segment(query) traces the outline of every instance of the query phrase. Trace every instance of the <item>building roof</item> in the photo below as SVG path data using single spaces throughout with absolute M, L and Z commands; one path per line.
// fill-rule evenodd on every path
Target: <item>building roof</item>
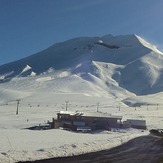
M 65 114 L 73 116 L 77 116 L 90 117 L 94 117 L 107 118 L 111 118 L 122 119 L 122 116 L 118 116 L 109 114 L 110 113 L 96 112 L 78 112 L 64 111 L 60 111 L 59 114 L 64 114 L 65 116 Z

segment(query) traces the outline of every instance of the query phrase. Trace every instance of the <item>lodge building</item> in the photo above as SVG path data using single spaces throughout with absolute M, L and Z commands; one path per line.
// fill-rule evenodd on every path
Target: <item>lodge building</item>
M 82 130 L 87 129 L 85 130 L 89 129 L 91 130 L 104 129 L 108 130 L 111 128 L 117 128 L 121 127 L 122 123 L 122 116 L 115 116 L 107 113 L 97 112 L 76 112 L 64 111 L 60 111 L 57 115 L 57 120 L 54 120 L 53 118 L 52 127 L 55 128 L 61 127 L 76 131 L 82 129 Z

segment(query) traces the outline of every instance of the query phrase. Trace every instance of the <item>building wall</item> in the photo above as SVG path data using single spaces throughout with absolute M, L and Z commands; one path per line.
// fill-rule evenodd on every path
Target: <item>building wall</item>
M 127 119 L 126 123 L 129 124 L 139 126 L 146 126 L 146 121 L 144 120 L 139 120 Z
M 124 128 L 128 128 L 129 127 L 139 129 L 146 129 L 147 128 L 146 125 L 146 121 L 145 120 L 141 120 L 127 119 L 128 120 L 124 122 L 123 125 Z

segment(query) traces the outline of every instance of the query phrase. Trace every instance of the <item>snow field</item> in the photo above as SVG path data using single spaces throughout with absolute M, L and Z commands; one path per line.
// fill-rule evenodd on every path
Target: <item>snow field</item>
M 20 114 L 16 115 L 16 102 L 9 102 L 8 105 L 1 105 L 0 108 L 0 153 L 0 162 L 14 162 L 19 161 L 32 160 L 55 157 L 60 156 L 64 156 L 75 155 L 105 149 L 111 148 L 121 144 L 135 137 L 149 134 L 148 130 L 144 132 L 140 130 L 131 129 L 127 130 L 120 130 L 115 132 L 107 131 L 100 131 L 93 133 L 85 133 L 87 134 L 69 132 L 64 130 L 56 129 L 40 131 L 35 131 L 24 129 L 35 125 L 39 125 L 39 123 L 44 123 L 56 116 L 56 113 L 60 110 L 65 108 L 65 101 L 68 96 L 62 94 L 63 98 L 61 99 L 56 95 L 52 97 L 57 101 L 48 104 L 48 101 L 46 102 L 39 103 L 37 98 L 33 99 L 33 101 L 29 98 L 20 101 L 19 113 Z M 100 111 L 110 113 L 114 115 L 123 115 L 123 120 L 126 120 L 128 118 L 143 119 L 147 121 L 147 125 L 148 129 L 155 128 L 163 128 L 163 110 L 160 105 L 157 110 L 156 106 L 148 106 L 148 111 L 145 105 L 140 108 L 128 107 L 122 104 L 119 111 L 118 105 L 113 106 L 112 103 L 106 103 L 106 99 L 100 98 L 93 98 L 89 96 L 81 95 L 74 95 L 69 103 L 68 109 L 71 111 L 79 110 L 82 111 L 96 111 L 96 100 L 98 99 L 100 103 Z M 81 103 L 82 99 L 87 99 L 86 103 Z M 31 103 L 28 103 L 30 99 Z

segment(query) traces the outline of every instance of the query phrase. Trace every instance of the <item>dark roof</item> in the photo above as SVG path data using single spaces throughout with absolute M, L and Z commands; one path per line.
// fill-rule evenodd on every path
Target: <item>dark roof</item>
M 109 118 L 122 119 L 122 116 L 118 116 L 109 114 L 110 113 L 96 112 L 77 112 L 65 111 L 61 111 L 57 114 L 64 115 L 76 116 L 91 117 L 96 117 L 105 118 Z

